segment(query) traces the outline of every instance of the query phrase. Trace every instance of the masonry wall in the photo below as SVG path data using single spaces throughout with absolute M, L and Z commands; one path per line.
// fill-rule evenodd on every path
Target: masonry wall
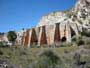
M 78 28 L 76 24 L 74 23 L 66 23 L 62 24 L 58 23 L 56 23 L 53 25 L 42 26 L 30 29 L 26 30 L 23 35 L 22 40 L 24 42 L 22 42 L 24 46 L 28 46 L 29 47 L 34 45 L 39 46 L 47 45 L 48 46 L 53 46 L 51 45 L 59 42 L 62 42 L 64 37 L 66 40 L 63 41 L 70 42 L 71 42 L 72 34 L 75 33 L 73 34 L 78 36 L 79 32 L 78 34 Z

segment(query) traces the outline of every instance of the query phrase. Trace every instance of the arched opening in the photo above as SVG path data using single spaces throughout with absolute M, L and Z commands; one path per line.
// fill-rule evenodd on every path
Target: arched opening
M 60 42 L 60 32 L 59 27 L 59 23 L 56 23 L 55 31 L 54 38 L 54 42 Z
M 29 42 L 29 30 L 30 32 L 29 28 L 26 32 L 25 40 L 24 45 L 27 46 Z
M 76 34 L 74 30 L 70 27 L 71 33 L 71 37 L 75 36 Z
M 38 40 L 37 37 L 35 29 L 33 27 L 30 40 L 30 45 L 33 46 L 33 45 L 37 45 Z
M 62 37 L 61 42 L 65 42 L 66 41 L 66 37 Z
M 47 42 L 46 31 L 45 26 L 40 27 L 43 28 L 39 31 L 41 31 L 40 39 L 39 43 L 40 41 L 40 45 L 44 45 L 48 43 Z

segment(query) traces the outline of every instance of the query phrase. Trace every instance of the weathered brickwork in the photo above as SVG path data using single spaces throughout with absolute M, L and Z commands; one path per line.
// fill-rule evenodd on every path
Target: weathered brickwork
M 53 24 L 55 25 L 50 25 L 37 27 L 35 28 L 29 29 L 25 31 L 22 38 L 24 39 L 22 39 L 23 43 L 24 46 L 28 46 L 29 47 L 34 45 L 39 46 L 48 45 L 49 46 L 56 43 L 61 42 L 62 42 L 64 37 L 65 38 L 67 39 L 63 41 L 70 42 L 71 42 L 71 38 L 75 35 L 79 36 L 77 35 L 79 35 L 78 30 L 78 28 L 76 24 L 74 23 L 63 23 L 65 24 L 58 23 Z

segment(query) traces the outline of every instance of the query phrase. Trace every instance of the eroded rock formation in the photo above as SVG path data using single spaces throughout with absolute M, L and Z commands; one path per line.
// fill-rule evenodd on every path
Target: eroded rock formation
M 47 44 L 48 46 L 56 43 L 65 41 L 70 42 L 71 42 L 71 38 L 75 35 L 78 36 L 80 31 L 82 31 L 82 26 L 83 28 L 90 24 L 90 1 L 88 0 L 78 0 L 74 8 L 71 9 L 67 11 L 61 12 L 53 12 L 47 15 L 42 17 L 37 27 L 27 30 L 23 33 L 23 38 L 22 36 L 23 43 L 21 43 L 25 46 L 29 46 L 29 47 L 33 45 L 33 44 L 38 45 L 43 45 Z

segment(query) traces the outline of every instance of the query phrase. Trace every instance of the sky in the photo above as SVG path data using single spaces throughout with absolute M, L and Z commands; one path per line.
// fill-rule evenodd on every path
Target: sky
M 64 11 L 69 9 L 75 6 L 76 0 L 0 0 L 0 32 L 7 32 L 11 30 L 19 31 L 20 30 L 23 28 L 27 29 L 30 28 L 37 26 L 37 25 L 39 22 L 39 21 L 43 15 L 45 15 L 51 12 L 60 11 Z

